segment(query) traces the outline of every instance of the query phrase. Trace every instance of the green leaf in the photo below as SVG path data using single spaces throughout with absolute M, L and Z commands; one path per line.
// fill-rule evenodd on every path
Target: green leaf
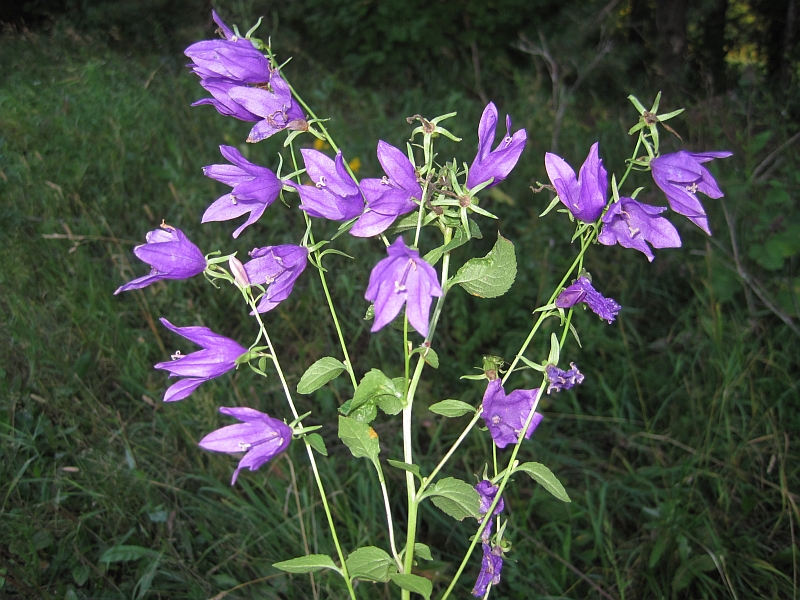
M 387 463 L 392 466 L 399 469 L 410 472 L 420 479 L 422 479 L 419 466 L 415 464 L 410 464 L 405 462 L 388 459 Z
M 414 543 L 414 554 L 420 558 L 427 561 L 433 560 L 431 552 L 429 547 L 425 544 L 419 543 Z
M 557 337 L 555 333 L 551 333 L 551 345 L 549 354 L 548 359 L 548 363 L 553 365 L 557 365 L 559 361 L 560 355 L 560 345 Z
M 475 412 L 476 408 L 469 404 L 458 400 L 448 399 L 434 404 L 429 407 L 430 411 L 443 416 L 451 418 L 462 416 L 462 415 Z
M 430 497 L 435 506 L 453 518 L 460 521 L 467 517 L 479 518 L 480 496 L 473 486 L 463 481 L 451 477 L 440 480 L 428 489 L 422 497 Z
M 153 557 L 158 555 L 158 552 L 147 548 L 133 545 L 119 545 L 108 548 L 100 557 L 99 562 L 103 563 L 120 562 L 127 562 L 139 560 L 145 557 Z
M 328 456 L 328 452 L 325 444 L 323 439 L 320 434 L 315 433 L 311 433 L 306 436 L 306 438 L 313 449 L 324 456 Z
M 426 578 L 416 575 L 395 573 L 390 576 L 391 581 L 396 584 L 402 589 L 417 593 L 423 596 L 426 600 L 430 600 L 430 596 L 432 592 L 432 582 Z
M 670 539 L 668 535 L 663 532 L 661 532 L 658 536 L 651 552 L 648 563 L 648 568 L 651 569 L 656 566 L 665 550 Z
M 564 487 L 550 469 L 540 463 L 532 462 L 528 462 L 517 466 L 514 470 L 515 473 L 521 471 L 526 473 L 545 488 L 549 492 L 557 498 L 565 502 L 571 502 L 571 501 Z
M 366 408 L 378 406 L 388 414 L 396 414 L 404 408 L 405 382 L 403 378 L 389 379 L 384 373 L 377 369 L 372 369 L 363 377 L 356 390 L 349 409 L 348 416 L 358 418 L 358 414 L 350 414 L 361 408 Z M 376 413 L 370 419 L 357 419 L 368 421 L 375 417 Z
M 454 232 L 452 240 L 448 243 L 432 250 L 422 258 L 434 267 L 445 253 L 451 251 L 463 245 L 468 242 L 470 238 L 465 233 L 463 227 L 458 227 Z M 469 219 L 468 223 L 470 230 L 470 237 L 478 239 L 482 239 L 482 234 L 475 220 Z
M 309 394 L 320 388 L 328 382 L 339 376 L 346 368 L 342 362 L 332 357 L 324 357 L 313 364 L 308 368 L 301 378 L 297 386 L 297 392 L 301 394 Z
M 338 435 L 343 442 L 350 450 L 354 457 L 358 458 L 363 457 L 368 458 L 377 464 L 378 456 L 380 449 L 378 436 L 369 424 L 357 421 L 351 418 L 339 416 L 339 426 Z
M 420 354 L 423 358 L 423 360 L 433 368 L 438 369 L 439 365 L 439 361 L 438 354 L 429 346 L 424 345 L 414 349 L 410 354 Z
M 469 294 L 484 298 L 492 298 L 501 296 L 509 290 L 515 280 L 517 269 L 517 264 L 513 244 L 508 240 L 498 233 L 498 239 L 491 251 L 484 258 L 474 258 L 465 263 L 448 283 L 448 285 L 460 284 Z
M 296 558 L 276 563 L 271 566 L 283 571 L 293 573 L 304 573 L 315 572 L 324 569 L 331 569 L 341 573 L 341 571 L 329 556 L 320 554 L 312 554 L 310 555 Z
M 369 546 L 360 548 L 351 553 L 346 562 L 347 568 L 351 579 L 359 579 L 368 581 L 385 582 L 389 580 L 390 574 L 396 572 L 397 568 L 395 563 L 388 553 L 381 549 L 373 546 Z
M 83 586 L 87 582 L 89 578 L 90 572 L 89 565 L 82 564 L 74 567 L 73 566 L 72 573 L 73 580 L 78 587 Z

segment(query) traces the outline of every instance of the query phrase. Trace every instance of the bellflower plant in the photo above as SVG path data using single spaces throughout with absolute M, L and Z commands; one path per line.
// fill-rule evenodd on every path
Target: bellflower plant
M 186 279 L 202 273 L 207 267 L 206 259 L 200 250 L 178 229 L 162 223 L 161 228 L 147 233 L 146 238 L 146 244 L 135 247 L 133 252 L 138 258 L 151 266 L 151 271 L 148 275 L 138 278 L 123 285 L 116 290 L 114 294 L 135 289 L 140 289 L 158 281 L 168 279 Z
M 292 438 L 292 429 L 283 422 L 257 410 L 245 407 L 221 407 L 219 413 L 239 419 L 240 423 L 223 427 L 203 437 L 198 444 L 203 449 L 218 452 L 235 454 L 245 452 L 232 476 L 231 485 L 234 485 L 241 470 L 247 468 L 254 472 L 267 462 L 285 450 L 289 445 Z
M 224 195 L 211 204 L 202 217 L 202 223 L 213 221 L 225 221 L 250 213 L 248 219 L 234 231 L 233 237 L 237 238 L 245 228 L 257 221 L 268 207 L 277 199 L 284 183 L 270 170 L 247 161 L 237 149 L 230 146 L 221 145 L 220 150 L 222 154 L 232 165 L 211 165 L 203 168 L 204 175 L 233 187 L 230 193 Z
M 467 592 L 455 590 L 479 543 L 484 552 L 471 593 L 486 598 L 499 583 L 504 556 L 513 545 L 515 522 L 503 512 L 512 487 L 526 474 L 561 501 L 571 501 L 555 473 L 540 463 L 523 461 L 537 446 L 526 442 L 538 427 L 542 444 L 549 443 L 539 407 L 543 392 L 586 393 L 577 387 L 585 378 L 574 364 L 559 368 L 563 351 L 586 317 L 573 309 L 581 302 L 611 324 L 622 307 L 594 289 L 583 264 L 589 251 L 617 244 L 640 251 L 652 261 L 654 249 L 680 247 L 680 238 L 661 207 L 648 206 L 620 192 L 632 171 L 649 171 L 673 208 L 709 232 L 707 218 L 695 192 L 718 198 L 723 194 L 703 164 L 728 152 L 660 154 L 658 130 L 681 111 L 658 115 L 631 97 L 639 115 L 630 132 L 637 140 L 621 176 L 612 175 L 612 196 L 607 198 L 609 177 L 595 142 L 578 175 L 562 158 L 547 152 L 543 163 L 553 189 L 567 209 L 575 257 L 542 306 L 525 306 L 534 317 L 527 335 L 508 364 L 501 356 L 472 357 L 465 347 L 458 360 L 484 363 L 480 374 L 468 373 L 449 387 L 462 398 L 431 403 L 425 377 L 449 358 L 436 334 L 449 295 L 471 293 L 480 305 L 509 292 L 516 279 L 518 248 L 501 234 L 487 255 L 475 257 L 470 244 L 495 217 L 479 204 L 482 191 L 507 179 L 526 148 L 526 131 L 512 132 L 508 116 L 505 137 L 493 150 L 499 112 L 493 102 L 487 105 L 478 124 L 478 152 L 468 170 L 461 159 L 437 158 L 436 140 L 441 136 L 460 142 L 442 124 L 456 113 L 427 118 L 416 114 L 407 153 L 381 140 L 376 150 L 383 172 L 359 182 L 321 120 L 291 86 L 270 45 L 232 29 L 213 13 L 224 39 L 194 43 L 185 51 L 210 96 L 195 104 L 212 104 L 223 115 L 255 123 L 246 141 L 254 143 L 272 136 L 285 136 L 281 158 L 295 165 L 294 181 L 283 181 L 272 170 L 247 161 L 233 144 L 219 148 L 229 163 L 206 166 L 205 175 L 232 187 L 206 209 L 202 222 L 228 220 L 249 214 L 229 243 L 248 227 L 265 239 L 244 264 L 231 252 L 214 251 L 205 256 L 179 230 L 169 226 L 150 232 L 134 254 L 152 266 L 152 273 L 116 290 L 136 289 L 162 279 L 182 279 L 203 273 L 218 293 L 226 281 L 251 311 L 241 335 L 252 340 L 248 347 L 200 326 L 176 327 L 163 318 L 164 325 L 203 349 L 154 366 L 182 379 L 167 388 L 164 401 L 183 400 L 204 382 L 245 364 L 258 376 L 272 378 L 269 393 L 279 390 L 286 408 L 270 408 L 270 416 L 252 407 L 221 407 L 221 414 L 239 419 L 201 438 L 202 449 L 243 455 L 231 478 L 234 484 L 242 469 L 255 470 L 285 450 L 309 468 L 329 531 L 320 536 L 319 554 L 298 557 L 290 547 L 275 568 L 294 573 L 310 573 L 315 597 L 317 576 L 342 578 L 325 583 L 332 594 L 355 600 L 358 581 L 383 582 L 408 600 L 413 592 L 429 598 L 437 585 L 440 600 Z M 339 516 L 327 503 L 332 494 L 318 464 L 328 456 L 326 444 L 341 444 L 376 474 L 387 530 L 374 544 L 351 549 L 339 535 Z M 280 357 L 295 341 L 270 337 L 275 306 L 288 298 L 308 264 L 317 273 L 331 323 L 314 323 L 321 339 L 337 339 L 335 354 L 294 368 L 305 372 L 291 388 Z M 424 545 L 426 512 L 419 507 L 427 502 L 455 519 L 468 548 L 446 586 L 415 565 L 439 552 Z M 341 322 L 337 310 L 342 286 L 350 304 L 354 286 L 372 303 L 373 333 L 395 320 L 403 332 L 396 351 L 381 352 L 386 361 L 374 366 L 360 356 L 351 357 L 354 338 L 363 350 L 362 323 Z M 443 455 L 421 463 L 415 455 L 415 411 L 425 408 L 437 420 L 464 416 L 462 433 L 440 437 Z M 361 245 L 373 268 L 342 283 L 335 270 L 348 256 L 334 245 L 347 228 Z M 296 395 L 311 395 L 338 378 L 331 397 L 342 398 L 335 424 L 309 397 L 310 414 L 298 414 Z M 494 444 L 489 457 L 468 461 L 476 466 L 471 474 L 450 460 L 468 437 L 483 436 Z M 296 216 L 280 222 L 299 224 L 280 233 L 298 242 L 278 245 L 260 227 L 265 218 L 284 209 Z M 295 143 L 306 133 L 337 151 L 333 159 L 316 150 L 299 148 L 310 185 L 304 185 Z M 505 393 L 504 386 L 522 371 L 538 379 L 538 387 Z M 553 327 L 548 356 L 540 356 L 539 329 L 547 318 Z M 299 202 L 274 203 L 281 190 L 299 195 Z M 399 235 L 390 246 L 385 231 L 405 232 L 409 245 Z M 396 521 L 398 498 L 403 498 L 404 525 Z M 397 446 L 380 442 L 386 434 L 399 438 Z M 400 477 L 387 477 L 383 469 L 401 469 Z M 514 297 L 532 297 L 518 286 Z M 410 329 L 424 337 L 415 346 Z
M 204 348 L 188 355 L 183 355 L 178 352 L 173 356 L 171 361 L 156 363 L 155 368 L 169 371 L 171 377 L 184 377 L 180 381 L 170 386 L 165 393 L 164 402 L 180 401 L 188 396 L 203 383 L 213 378 L 221 376 L 235 367 L 238 359 L 247 353 L 247 350 L 235 341 L 215 333 L 208 328 L 199 326 L 177 327 L 164 318 L 160 318 L 161 323 L 170 330 Z

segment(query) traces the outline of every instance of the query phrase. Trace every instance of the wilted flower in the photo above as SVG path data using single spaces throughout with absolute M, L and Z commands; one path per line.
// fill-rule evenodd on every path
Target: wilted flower
M 676 212 L 685 216 L 711 236 L 705 211 L 695 192 L 701 192 L 711 198 L 718 199 L 724 195 L 711 174 L 702 164 L 717 158 L 726 158 L 733 154 L 728 151 L 720 151 L 699 153 L 679 152 L 660 156 L 650 161 L 653 178 L 658 186 L 666 195 L 671 208 Z
M 262 87 L 234 87 L 228 90 L 228 96 L 239 105 L 262 119 L 254 125 L 248 137 L 246 142 L 255 143 L 261 141 L 285 129 L 303 131 L 308 130 L 308 125 L 301 107 L 293 100 L 290 87 L 283 79 L 278 72 L 273 72 L 269 84 L 269 90 Z
M 204 349 L 187 355 L 181 355 L 179 351 L 173 356 L 171 361 L 157 363 L 154 368 L 170 371 L 170 377 L 184 377 L 168 388 L 164 397 L 165 402 L 181 400 L 185 398 L 204 382 L 221 375 L 234 368 L 237 359 L 249 351 L 233 340 L 215 333 L 208 328 L 199 326 L 177 327 L 171 324 L 167 319 L 161 318 L 161 323 L 175 333 L 201 346 Z
M 501 577 L 501 570 L 503 565 L 502 550 L 499 546 L 492 547 L 486 543 L 482 543 L 483 557 L 480 571 L 475 585 L 472 591 L 472 596 L 481 597 L 485 595 L 490 584 L 493 586 L 499 584 Z
M 257 311 L 262 314 L 271 310 L 290 295 L 297 279 L 306 267 L 308 256 L 308 250 L 305 246 L 289 245 L 279 245 L 255 249 L 249 253 L 252 259 L 243 265 L 251 284 L 267 286 L 267 290 L 260 300 L 257 306 Z
M 369 237 L 377 235 L 386 230 L 398 216 L 411 212 L 417 208 L 414 199 L 420 200 L 422 196 L 422 189 L 418 181 L 414 167 L 406 155 L 398 149 L 383 141 L 379 141 L 377 151 L 378 158 L 386 174 L 382 179 L 363 179 L 360 185 L 367 202 L 366 210 L 351 228 L 350 233 L 358 237 Z
M 562 203 L 566 206 L 576 219 L 586 222 L 594 222 L 600 215 L 605 206 L 608 185 L 607 172 L 598 154 L 599 142 L 592 145 L 589 153 L 579 172 L 577 180 L 573 169 L 560 157 L 551 153 L 545 153 L 545 164 L 548 175 Z
M 493 379 L 488 385 L 483 400 L 483 409 L 481 414 L 497 447 L 503 450 L 507 445 L 516 443 L 535 401 L 539 389 L 525 390 L 516 390 L 506 396 L 500 379 Z M 545 417 L 539 413 L 535 413 L 524 437 L 529 440 L 534 431 Z
M 574 385 L 583 383 L 584 375 L 580 373 L 578 369 L 574 363 L 570 363 L 570 369 L 565 371 L 552 364 L 547 365 L 546 370 L 546 374 L 548 378 L 549 384 L 547 391 L 548 395 L 554 388 L 558 393 L 563 389 L 571 389 Z
M 492 187 L 506 178 L 517 163 L 526 143 L 527 135 L 523 128 L 511 135 L 511 118 L 507 114 L 506 119 L 507 134 L 494 150 L 491 149 L 494 142 L 498 118 L 498 112 L 494 103 L 490 102 L 485 108 L 480 119 L 478 131 L 478 152 L 469 170 L 467 181 L 467 188 L 472 189 L 493 178 L 492 183 L 487 187 Z
M 151 266 L 151 272 L 147 275 L 134 280 L 120 287 L 115 291 L 115 295 L 121 292 L 145 287 L 157 281 L 167 279 L 187 279 L 203 272 L 207 268 L 206 259 L 198 247 L 188 240 L 181 230 L 162 223 L 161 228 L 147 233 L 146 238 L 147 243 L 134 248 L 134 253 L 138 258 Z
M 371 331 L 376 332 L 389 323 L 397 316 L 404 304 L 406 305 L 406 314 L 412 327 L 423 336 L 428 336 L 429 312 L 432 298 L 442 296 L 442 290 L 435 269 L 420 257 L 418 252 L 405 246 L 402 237 L 398 237 L 387 249 L 389 256 L 376 264 L 371 273 L 365 298 L 374 303 L 374 320 Z
M 249 40 L 242 38 L 237 38 L 226 40 L 208 40 L 194 43 L 185 50 L 185 55 L 192 59 L 193 63 L 189 65 L 197 75 L 204 79 L 216 77 L 222 77 L 234 83 L 245 84 L 265 84 L 270 82 L 271 68 L 269 61 Z
M 361 214 L 364 204 L 360 189 L 346 170 L 341 152 L 337 153 L 334 161 L 319 151 L 309 149 L 301 149 L 307 173 L 315 186 L 291 184 L 299 193 L 301 198 L 300 208 L 311 216 L 337 221 L 349 220 Z
M 231 484 L 235 484 L 240 470 L 244 468 L 254 471 L 283 451 L 288 447 L 292 437 L 292 429 L 283 422 L 254 409 L 243 407 L 220 407 L 220 413 L 237 418 L 241 423 L 223 427 L 207 435 L 199 442 L 199 446 L 207 450 L 228 453 L 245 453 L 233 474 Z
M 213 98 L 205 98 L 192 103 L 191 107 L 208 104 L 214 106 L 221 115 L 226 116 L 230 116 L 243 121 L 252 122 L 261 120 L 261 117 L 249 111 L 240 104 L 231 98 L 229 94 L 230 90 L 242 86 L 227 79 L 219 77 L 212 77 L 201 79 L 200 83 L 202 87 L 212 94 Z
M 632 248 L 644 253 L 651 262 L 655 258 L 647 242 L 655 248 L 675 248 L 681 246 L 681 239 L 675 227 L 665 218 L 658 215 L 668 208 L 648 205 L 626 197 L 621 197 L 619 202 L 613 203 L 602 219 L 603 227 L 598 237 L 599 243 L 610 246 L 617 243 L 626 248 Z
M 282 181 L 270 170 L 247 161 L 235 147 L 220 145 L 221 154 L 233 165 L 212 165 L 202 168 L 205 175 L 232 187 L 231 192 L 219 198 L 206 210 L 202 218 L 202 222 L 231 220 L 249 212 L 249 218 L 233 232 L 233 237 L 237 238 L 246 227 L 256 222 L 267 208 L 278 198 L 283 185 Z
M 480 497 L 480 507 L 479 512 L 482 517 L 488 513 L 489 509 L 497 494 L 499 487 L 494 485 L 488 480 L 483 480 L 474 487 Z M 484 542 L 488 542 L 493 528 L 493 520 L 489 518 L 482 532 L 481 537 Z M 504 510 L 504 501 L 501 496 L 491 516 L 499 514 Z
M 612 299 L 606 298 L 595 289 L 588 278 L 581 276 L 571 285 L 561 292 L 556 301 L 557 308 L 569 308 L 580 302 L 586 303 L 592 311 L 596 313 L 600 318 L 605 320 L 610 323 L 614 321 L 616 316 L 621 309 L 620 305 Z

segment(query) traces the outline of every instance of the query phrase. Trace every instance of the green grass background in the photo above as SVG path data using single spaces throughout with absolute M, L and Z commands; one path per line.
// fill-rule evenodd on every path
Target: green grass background
M 225 188 L 202 176 L 201 167 L 219 161 L 218 144 L 236 144 L 255 162 L 276 167 L 280 141 L 244 148 L 248 125 L 223 118 L 207 107 L 188 107 L 203 92 L 177 58 L 113 50 L 60 24 L 49 34 L 7 30 L 0 39 L 0 436 L 0 598 L 311 598 L 309 577 L 280 573 L 271 564 L 303 553 L 302 518 L 310 552 L 333 553 L 305 456 L 298 445 L 233 488 L 227 484 L 236 459 L 202 452 L 195 442 L 223 423 L 216 411 L 220 405 L 246 405 L 287 417 L 275 376 L 264 382 L 243 369 L 209 383 L 182 403 L 161 404 L 166 377 L 151 366 L 186 344 L 156 324 L 161 315 L 180 325 L 202 324 L 245 343 L 254 331 L 233 289 L 213 289 L 200 277 L 114 297 L 116 286 L 146 271 L 131 250 L 161 219 L 182 229 L 207 252 L 297 241 L 303 226 L 297 211 L 278 205 L 234 244 L 230 224 L 199 225 L 200 215 Z M 798 596 L 798 329 L 798 144 L 781 147 L 794 133 L 776 101 L 755 82 L 744 81 L 735 94 L 696 100 L 675 124 L 691 149 L 731 149 L 735 157 L 713 165 L 726 199 L 706 202 L 715 236 L 710 239 L 676 216 L 685 247 L 657 252 L 655 263 L 620 247 L 591 249 L 587 266 L 604 290 L 626 308 L 611 327 L 580 311 L 574 318 L 584 347 L 564 350 L 587 376 L 583 387 L 544 398 L 546 420 L 522 451 L 523 459 L 544 462 L 561 478 L 573 501 L 565 506 L 527 480 L 515 480 L 505 498 L 513 549 L 493 598 L 794 598 Z M 531 75 L 515 81 L 519 93 L 501 106 L 531 138 L 519 167 L 493 200 L 503 235 L 515 242 L 521 268 L 509 295 L 491 302 L 452 292 L 436 346 L 443 367 L 428 373 L 421 390 L 415 447 L 424 470 L 433 466 L 465 424 L 432 415 L 423 406 L 448 397 L 478 403 L 483 385 L 457 380 L 489 353 L 511 358 L 532 324 L 531 310 L 546 298 L 571 259 L 570 228 L 562 216 L 537 217 L 550 200 L 527 187 L 546 178 L 542 158 L 550 143 L 549 89 Z M 295 86 L 329 123 L 348 157 L 362 160 L 361 176 L 380 176 L 374 149 L 378 137 L 399 146 L 409 134 L 404 117 L 460 111 L 452 128 L 465 142 L 441 145 L 441 155 L 472 159 L 481 103 L 457 88 L 410 88 L 404 91 L 359 90 L 306 62 L 287 70 Z M 351 393 L 343 379 L 298 402 L 322 428 L 332 455 L 320 463 L 345 548 L 386 544 L 377 480 L 335 440 L 335 410 Z M 391 376 L 400 374 L 398 334 L 369 335 L 362 290 L 382 245 L 344 237 L 335 243 L 356 260 L 331 259 L 331 281 L 358 373 L 383 359 Z M 288 301 L 269 314 L 268 325 L 293 384 L 313 360 L 338 352 L 316 275 L 309 269 Z M 591 93 L 567 113 L 559 152 L 576 165 L 597 138 L 609 170 L 619 171 L 632 145 L 625 132 L 637 117 L 624 100 Z M 420 539 L 434 548 L 434 561 L 418 568 L 443 590 L 475 530 L 425 505 Z M 452 465 L 452 474 L 470 479 L 490 455 L 487 435 L 474 432 Z M 399 423 L 378 421 L 384 457 L 400 458 Z M 342 598 L 344 589 L 333 575 L 317 574 L 320 598 Z M 455 255 L 456 263 L 486 250 L 494 237 L 493 224 L 482 222 L 484 241 Z M 403 475 L 390 469 L 389 484 L 402 523 Z M 360 583 L 360 598 L 392 597 L 387 586 Z M 478 568 L 474 559 L 457 596 L 467 597 Z M 130 546 L 111 563 L 98 560 L 108 547 Z M 645 177 L 643 200 L 664 203 Z M 316 236 L 330 236 L 336 228 L 322 225 Z M 545 352 L 544 334 L 530 357 Z M 515 386 L 535 384 L 522 373 Z

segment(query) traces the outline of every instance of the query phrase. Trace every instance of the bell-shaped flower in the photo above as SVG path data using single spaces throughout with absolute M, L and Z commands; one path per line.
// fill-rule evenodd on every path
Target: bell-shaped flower
M 134 248 L 134 253 L 138 258 L 151 266 L 151 272 L 147 275 L 136 279 L 120 287 L 115 291 L 115 295 L 121 292 L 145 287 L 160 280 L 169 279 L 187 279 L 203 272 L 207 265 L 205 257 L 201 251 L 178 229 L 162 223 L 161 228 L 147 233 L 146 238 L 147 243 Z
M 696 194 L 698 191 L 716 200 L 724 195 L 711 174 L 702 164 L 717 158 L 726 158 L 733 154 L 728 151 L 720 151 L 697 153 L 681 151 L 676 153 L 663 155 L 650 160 L 650 165 L 655 183 L 665 194 L 672 210 L 685 216 L 709 235 L 711 234 L 706 213 Z
M 220 413 L 238 419 L 240 423 L 223 427 L 205 436 L 198 445 L 204 449 L 216 452 L 236 454 L 245 452 L 233 474 L 231 484 L 234 485 L 241 470 L 245 468 L 254 471 L 285 450 L 289 445 L 292 438 L 292 429 L 283 422 L 257 410 L 245 407 L 220 407 Z
M 266 286 L 266 292 L 261 298 L 257 306 L 257 312 L 262 313 L 270 311 L 291 294 L 296 281 L 307 265 L 308 250 L 305 246 L 289 245 L 279 245 L 254 249 L 249 254 L 253 259 L 244 264 L 245 271 L 251 284 Z
M 574 385 L 583 383 L 584 375 L 580 373 L 578 369 L 574 363 L 570 363 L 570 370 L 563 370 L 552 364 L 548 364 L 545 370 L 549 383 L 547 391 L 548 395 L 554 388 L 557 393 L 564 389 L 571 389 Z
M 497 494 L 499 486 L 493 485 L 491 481 L 487 480 L 483 480 L 474 487 L 480 497 L 480 505 L 479 512 L 482 518 L 488 513 L 489 509 Z M 484 542 L 488 542 L 493 528 L 493 520 L 489 518 L 481 534 L 481 538 Z M 491 516 L 499 515 L 504 509 L 504 501 L 501 496 Z
M 602 244 L 610 246 L 618 243 L 624 247 L 638 250 L 647 256 L 648 260 L 652 262 L 654 258 L 652 251 L 648 243 L 655 248 L 676 248 L 681 246 L 681 239 L 675 227 L 665 218 L 658 215 L 668 208 L 648 205 L 626 197 L 621 197 L 619 202 L 613 203 L 602 219 L 603 226 L 597 240 Z
M 494 586 L 500 583 L 501 577 L 501 571 L 503 564 L 503 553 L 500 545 L 493 548 L 486 542 L 482 543 L 483 555 L 481 567 L 476 583 L 472 591 L 472 595 L 476 597 L 485 597 L 490 584 Z
M 337 153 L 334 161 L 321 152 L 311 149 L 301 149 L 307 174 L 315 185 L 305 185 L 291 184 L 299 193 L 301 200 L 300 208 L 310 216 L 337 221 L 344 221 L 357 217 L 364 210 L 364 203 L 361 191 L 347 171 L 341 152 Z
M 481 414 L 497 447 L 502 449 L 511 444 L 516 444 L 518 438 L 533 407 L 538 389 L 526 390 L 515 390 L 510 395 L 505 394 L 500 379 L 493 379 L 488 385 L 483 400 L 483 409 Z M 529 439 L 544 417 L 541 413 L 535 413 L 524 437 Z
M 494 103 L 490 102 L 485 108 L 481 117 L 478 130 L 478 152 L 469 170 L 467 181 L 467 188 L 472 189 L 494 178 L 488 188 L 496 185 L 507 177 L 518 161 L 525 146 L 527 138 L 526 130 L 520 129 L 511 135 L 511 117 L 506 115 L 507 134 L 494 150 L 492 150 L 496 132 L 498 117 L 498 112 Z
M 224 116 L 230 116 L 243 121 L 252 122 L 260 121 L 261 117 L 249 111 L 230 97 L 230 90 L 242 86 L 227 79 L 216 77 L 210 77 L 200 81 L 201 86 L 211 94 L 214 98 L 205 98 L 192 103 L 191 106 L 208 105 L 214 106 L 219 113 Z
M 236 148 L 223 145 L 219 147 L 223 156 L 233 164 L 227 165 L 216 164 L 202 168 L 205 175 L 232 187 L 231 192 L 222 196 L 207 208 L 202 218 L 202 222 L 230 220 L 249 213 L 248 220 L 234 231 L 233 237 L 237 238 L 246 227 L 256 222 L 264 212 L 278 197 L 284 183 L 270 170 L 247 161 Z
M 234 87 L 227 91 L 231 100 L 257 116 L 261 119 L 253 126 L 246 142 L 255 143 L 261 141 L 285 129 L 303 131 L 308 130 L 308 124 L 302 109 L 294 100 L 289 86 L 283 79 L 278 72 L 274 72 L 269 82 L 269 90 L 262 87 Z
M 606 203 L 608 184 L 607 172 L 599 155 L 599 142 L 592 145 L 589 153 L 580 170 L 577 179 L 574 171 L 567 162 L 557 155 L 546 152 L 545 159 L 546 172 L 561 201 L 568 209 L 576 219 L 586 222 L 593 222 L 599 217 Z
M 562 291 L 555 301 L 558 308 L 569 308 L 579 303 L 583 302 L 597 315 L 609 323 L 613 322 L 621 307 L 617 302 L 610 298 L 606 298 L 595 289 L 590 281 L 587 277 L 581 276 L 571 285 Z
M 414 200 L 422 200 L 422 189 L 418 181 L 414 166 L 402 151 L 381 140 L 378 144 L 377 153 L 378 159 L 386 174 L 382 179 L 362 179 L 360 186 L 367 203 L 366 209 L 350 230 L 351 234 L 358 237 L 370 237 L 378 235 L 387 229 L 398 216 L 409 213 L 418 207 Z
M 165 402 L 177 401 L 185 398 L 204 382 L 224 374 L 235 367 L 237 359 L 249 351 L 233 340 L 215 333 L 208 328 L 200 326 L 178 327 L 171 324 L 167 319 L 161 318 L 161 323 L 170 330 L 202 347 L 203 349 L 184 356 L 177 351 L 171 361 L 156 363 L 155 368 L 169 371 L 171 377 L 182 377 L 182 379 L 168 388 L 164 397 Z
M 245 84 L 265 84 L 270 82 L 272 70 L 269 60 L 245 38 L 201 41 L 191 45 L 184 52 L 193 62 L 190 66 L 197 75 L 204 79 L 215 77 L 222 77 L 234 83 Z
M 406 314 L 412 327 L 423 336 L 428 335 L 430 305 L 433 297 L 441 297 L 442 291 L 435 269 L 420 257 L 418 251 L 408 248 L 404 243 L 402 237 L 398 237 L 387 249 L 389 256 L 378 262 L 371 272 L 368 286 L 364 298 L 374 303 L 374 320 L 371 331 L 376 332 L 392 321 L 399 313 L 402 307 L 406 305 Z

